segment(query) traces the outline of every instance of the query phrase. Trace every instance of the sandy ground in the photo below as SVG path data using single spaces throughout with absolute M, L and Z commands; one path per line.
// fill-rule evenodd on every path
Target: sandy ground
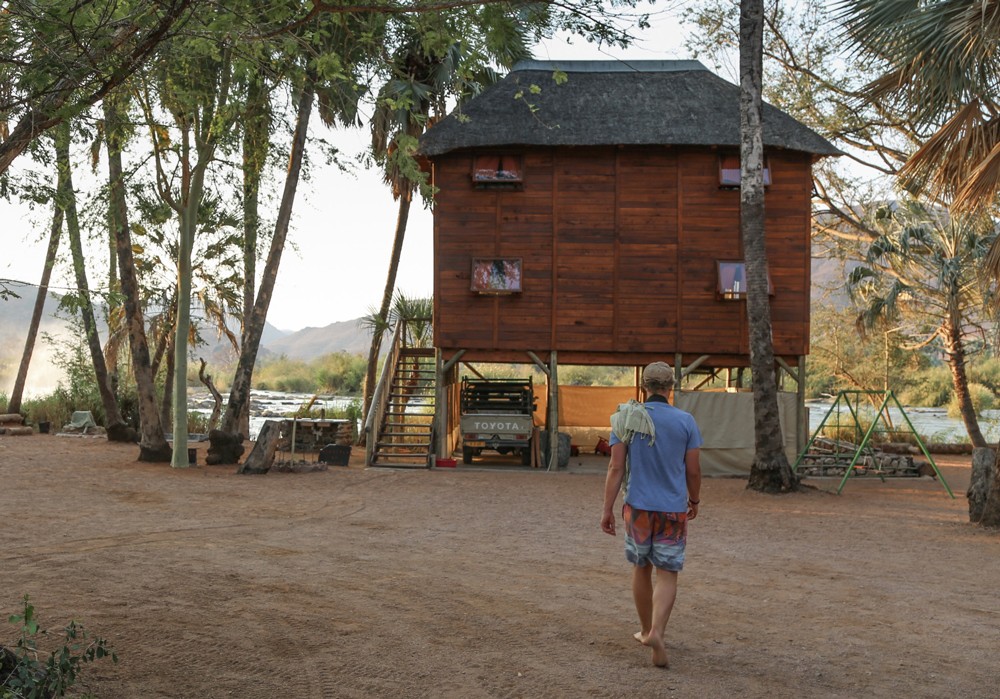
M 838 497 L 835 480 L 808 479 L 817 489 L 781 498 L 748 492 L 742 479 L 707 480 L 702 491 L 702 514 L 691 526 L 688 560 L 668 634 L 671 669 L 657 669 L 631 635 L 636 628 L 621 543 L 598 530 L 604 462 L 574 458 L 569 472 L 477 469 L 365 470 L 359 464 L 319 473 L 236 476 L 230 466 L 181 469 L 134 463 L 135 448 L 87 438 L 0 437 L 0 508 L 3 524 L 0 588 L 3 618 L 17 611 L 20 596 L 29 593 L 44 627 L 57 628 L 73 617 L 114 644 L 121 661 L 88 667 L 83 688 L 100 697 L 260 697 L 1000 697 L 1000 536 L 966 524 L 967 457 L 941 457 L 944 474 L 959 498 L 951 500 L 935 479 L 852 480 Z M 6 625 L 0 638 L 9 644 L 15 627 Z

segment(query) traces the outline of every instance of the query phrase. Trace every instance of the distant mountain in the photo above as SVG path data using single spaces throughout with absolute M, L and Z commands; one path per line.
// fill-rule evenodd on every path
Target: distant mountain
M 15 288 L 20 298 L 0 299 L 0 394 L 10 394 L 20 362 L 37 292 L 37 286 Z M 44 394 L 54 389 L 62 377 L 62 370 L 55 366 L 55 352 L 70 339 L 73 332 L 70 321 L 56 315 L 60 298 L 55 294 L 50 294 L 46 301 L 45 312 L 41 321 L 26 384 L 30 394 Z M 192 359 L 203 357 L 212 365 L 227 364 L 238 356 L 226 338 L 219 339 L 212 330 L 204 328 L 201 335 L 206 344 L 192 350 Z M 269 356 L 267 344 L 281 341 L 288 333 L 266 322 L 262 337 L 260 359 Z M 103 320 L 103 312 L 97 311 L 98 333 L 104 343 L 107 338 L 107 327 Z M 238 335 L 239 323 L 233 319 L 229 327 Z M 46 341 L 44 335 L 50 336 L 55 343 Z
M 9 394 L 12 389 L 20 363 L 37 293 L 37 286 L 15 288 L 20 298 L 0 299 L 0 393 Z M 41 321 L 26 384 L 31 393 L 45 393 L 55 388 L 63 372 L 54 366 L 55 348 L 42 337 L 47 335 L 57 342 L 69 337 L 70 332 L 66 321 L 53 315 L 60 301 L 51 293 L 45 304 L 45 314 Z
M 354 353 L 367 355 L 371 342 L 371 332 L 360 326 L 358 319 L 332 323 L 323 327 L 309 327 L 283 336 L 273 341 L 261 343 L 271 354 L 301 360 L 310 360 L 323 355 L 341 352 Z

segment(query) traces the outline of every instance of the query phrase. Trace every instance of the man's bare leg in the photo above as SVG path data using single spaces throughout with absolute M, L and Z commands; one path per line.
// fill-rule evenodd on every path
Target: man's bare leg
M 650 563 L 644 566 L 637 566 L 633 567 L 632 589 L 635 606 L 639 617 L 641 630 L 634 634 L 634 638 L 641 643 L 646 644 L 646 639 L 651 629 L 654 605 L 653 600 L 654 591 L 652 579 L 653 567 Z
M 645 637 L 645 644 L 652 649 L 652 663 L 659 667 L 667 667 L 668 661 L 664 637 L 666 627 L 675 601 L 677 588 L 677 572 L 657 568 L 656 575 L 656 583 L 652 593 L 652 614 L 648 633 Z

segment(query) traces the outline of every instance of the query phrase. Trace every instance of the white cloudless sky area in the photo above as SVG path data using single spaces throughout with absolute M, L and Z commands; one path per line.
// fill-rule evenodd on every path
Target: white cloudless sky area
M 359 169 L 350 174 L 315 163 L 311 179 L 299 185 L 292 222 L 268 316 L 271 324 L 288 331 L 359 318 L 378 306 L 383 294 L 398 207 L 378 170 Z M 578 38 L 555 38 L 535 47 L 534 57 L 539 60 L 669 60 L 686 58 L 679 19 L 654 4 L 650 30 L 635 31 L 638 40 L 627 49 L 600 47 Z M 22 205 L 0 200 L 0 278 L 37 283 L 41 275 L 51 213 L 44 206 L 32 212 Z M 395 288 L 411 297 L 432 296 L 433 234 L 432 213 L 421 200 L 413 201 Z M 313 131 L 337 145 L 348 158 L 362 152 L 368 144 L 368 130 L 329 132 L 314 119 Z M 55 290 L 75 287 L 68 264 L 58 267 L 50 286 Z M 64 237 L 59 252 L 67 253 Z M 90 169 L 86 164 L 77 164 L 78 169 Z

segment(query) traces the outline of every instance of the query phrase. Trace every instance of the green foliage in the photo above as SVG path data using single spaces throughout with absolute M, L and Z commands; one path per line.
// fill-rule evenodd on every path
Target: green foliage
M 974 364 L 970 364 L 967 368 L 970 381 L 987 387 L 995 394 L 1000 394 L 1000 359 L 993 357 L 986 358 L 978 358 Z
M 362 403 L 358 400 L 351 400 L 343 409 L 333 408 L 318 408 L 314 407 L 315 402 L 319 396 L 312 396 L 314 397 L 302 405 L 291 416 L 299 418 L 326 419 L 345 419 L 350 420 L 356 424 L 362 417 Z
M 997 404 L 997 398 L 994 392 L 987 386 L 977 383 L 969 383 L 969 390 L 970 396 L 977 415 L 981 415 L 982 411 L 994 409 Z M 950 417 L 957 418 L 961 416 L 957 398 L 953 396 L 948 405 L 947 412 Z
M 576 365 L 560 365 L 558 380 L 560 385 L 585 386 L 632 386 L 634 382 L 634 367 L 615 367 Z M 546 375 L 534 364 L 475 364 L 475 369 L 486 378 L 495 378 L 510 379 L 531 377 L 535 385 L 546 385 Z
M 263 390 L 308 393 L 322 392 L 343 395 L 355 395 L 360 393 L 364 378 L 366 361 L 361 355 L 344 352 L 325 355 L 309 362 L 282 357 L 262 363 L 254 372 L 254 387 Z
M 254 372 L 254 387 L 263 390 L 306 393 L 318 390 L 318 380 L 312 367 L 312 363 L 308 363 L 301 360 L 293 360 L 283 356 L 277 359 L 261 364 Z
M 864 390 L 881 390 L 887 386 L 899 392 L 900 381 L 925 360 L 922 354 L 903 349 L 899 334 L 894 332 L 879 332 L 859 333 L 855 325 L 856 312 L 853 308 L 838 309 L 825 305 L 819 305 L 814 310 L 811 326 L 811 351 L 808 362 L 807 383 L 807 397 L 812 398 L 835 394 L 841 390 L 855 389 Z
M 71 620 L 63 630 L 62 644 L 47 654 L 39 646 L 39 641 L 49 636 L 48 632 L 40 627 L 28 595 L 24 595 L 22 613 L 11 615 L 8 621 L 18 627 L 18 636 L 11 649 L 0 646 L 0 699 L 42 699 L 65 696 L 67 692 L 77 681 L 84 665 L 109 656 L 114 664 L 119 659 L 106 640 L 98 637 L 91 639 L 82 625 Z
M 53 363 L 62 370 L 64 377 L 50 398 L 54 395 L 56 403 L 66 412 L 60 417 L 64 422 L 51 421 L 64 425 L 74 410 L 89 410 L 98 424 L 104 424 L 105 418 L 103 403 L 98 389 L 92 361 L 85 343 L 81 342 L 66 341 L 65 343 L 54 343 Z M 50 407 L 56 407 L 53 403 L 49 402 Z
M 68 401 L 65 392 L 59 389 L 45 396 L 24 400 L 22 404 L 22 412 L 25 416 L 28 424 L 37 424 L 41 422 L 49 422 L 58 428 L 68 422 L 73 411 L 72 407 Z
M 909 375 L 904 386 L 899 387 L 897 394 L 902 404 L 926 407 L 941 407 L 947 405 L 952 398 L 953 392 L 953 383 L 950 372 L 946 366 L 935 366 Z
M 187 419 L 188 431 L 191 434 L 207 434 L 209 431 L 209 421 L 210 415 L 205 413 L 194 411 L 188 411 L 188 421 Z
M 22 401 L 22 411 L 30 424 L 46 421 L 57 427 L 66 424 L 74 411 L 90 411 L 98 425 L 104 425 L 106 416 L 98 388 L 91 358 L 84 342 L 72 340 L 58 341 L 49 336 L 44 337 L 53 347 L 53 363 L 63 372 L 63 378 L 52 393 Z M 125 357 L 120 357 L 116 376 L 125 377 L 126 381 L 115 381 L 113 387 L 121 414 L 127 424 L 134 427 L 139 425 L 138 399 L 135 385 L 131 378 Z
M 631 367 L 608 367 L 572 365 L 559 368 L 559 385 L 590 386 L 631 386 L 634 382 L 635 369 Z

